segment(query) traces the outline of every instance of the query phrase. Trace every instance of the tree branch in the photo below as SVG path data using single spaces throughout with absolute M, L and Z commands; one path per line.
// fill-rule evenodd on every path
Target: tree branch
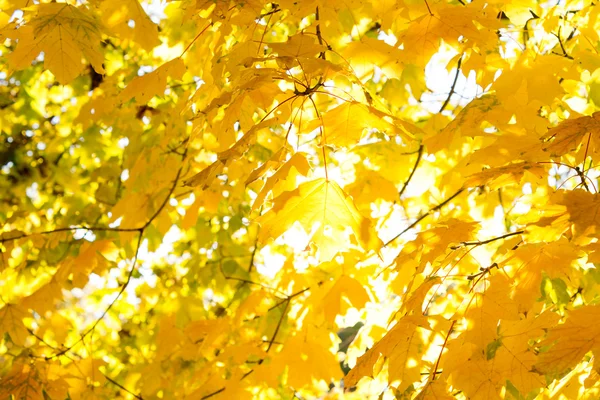
M 180 167 L 177 173 L 173 184 L 164 200 L 158 209 L 144 225 L 140 227 L 134 228 L 108 227 L 91 226 L 81 225 L 60 228 L 27 234 L 23 233 L 16 236 L 0 237 L 0 244 L 13 241 L 24 238 L 30 237 L 36 235 L 41 235 L 58 233 L 79 230 L 95 231 L 102 232 L 100 231 L 117 232 L 138 232 L 146 229 L 160 213 L 166 205 L 174 191 L 179 180 L 183 167 Z M 5 232 L 4 234 L 10 234 L 10 232 Z
M 455 92 L 455 90 L 462 62 L 462 56 L 463 58 L 462 54 L 457 63 L 456 72 L 450 91 L 447 98 L 446 99 L 442 105 L 438 113 L 440 113 L 445 110 L 451 98 Z
M 432 213 L 442 208 L 466 189 L 461 188 L 451 196 L 445 200 L 418 217 L 415 221 L 402 231 L 394 237 L 385 243 L 382 247 L 386 247 L 400 237 L 405 233 L 414 227 L 422 220 L 428 216 Z
M 401 198 L 407 187 L 414 175 L 422 157 L 424 146 L 421 144 L 419 147 L 417 157 L 413 168 L 411 172 L 403 186 L 399 192 L 399 196 L 397 197 Z
M 124 391 L 136 398 L 136 399 L 143 400 L 143 397 L 134 393 L 106 375 L 107 374 L 102 373 L 103 376 L 110 382 Z
M 525 233 L 524 229 L 519 231 L 508 233 L 500 236 L 485 240 L 481 241 L 470 241 L 462 242 L 458 245 L 449 247 L 453 250 L 456 250 L 462 247 L 471 246 L 478 246 L 490 243 L 495 241 L 504 239 L 521 234 Z
M 144 231 L 142 228 L 139 232 L 137 245 L 131 268 L 128 274 L 126 281 L 122 284 L 120 289 L 115 298 L 108 306 L 101 315 L 94 323 L 90 328 L 86 330 L 76 342 L 51 356 L 45 357 L 46 361 L 63 355 L 68 352 L 85 339 L 85 337 L 95 330 L 96 327 L 100 322 L 107 314 L 120 297 L 127 287 L 131 280 L 132 276 L 137 264 L 139 251 L 141 244 Z

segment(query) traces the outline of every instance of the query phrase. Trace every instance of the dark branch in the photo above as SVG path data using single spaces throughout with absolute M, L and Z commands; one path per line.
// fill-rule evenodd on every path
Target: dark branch
M 414 175 L 422 157 L 424 146 L 421 144 L 419 147 L 417 157 L 413 168 L 409 176 L 403 186 L 399 192 L 399 198 L 401 198 Z
M 525 233 L 524 229 L 519 231 L 508 233 L 500 236 L 485 240 L 481 241 L 470 241 L 462 242 L 458 245 L 454 246 L 450 246 L 452 250 L 456 250 L 462 247 L 471 246 L 478 246 L 490 243 L 495 241 L 504 239 L 521 234 Z
M 462 54 L 457 63 L 456 72 L 452 85 L 449 92 L 448 96 L 442 105 L 438 113 L 440 113 L 445 110 L 450 101 L 452 96 L 454 95 L 459 75 L 462 62 Z
M 415 221 L 402 231 L 383 245 L 383 247 L 386 247 L 400 237 L 405 233 L 414 227 L 422 220 L 434 212 L 442 208 L 466 189 L 461 188 L 451 196 L 436 206 L 432 208 L 428 211 L 418 217 Z
M 164 208 L 169 200 L 175 189 L 180 177 L 183 168 L 180 168 L 177 173 L 172 187 L 170 189 L 168 194 L 161 205 L 148 221 L 143 226 L 135 228 L 106 227 L 79 225 L 68 227 L 56 228 L 56 229 L 27 234 L 19 234 L 15 236 L 4 237 L 0 237 L 0 243 L 9 242 L 24 238 L 30 237 L 36 235 L 41 235 L 50 234 L 80 230 L 95 231 L 99 232 L 103 231 L 112 232 L 139 232 L 145 230 L 156 218 Z M 10 232 L 6 232 L 3 234 L 10 234 Z
M 136 398 L 140 400 L 143 400 L 143 397 L 140 395 L 138 395 L 129 390 L 105 374 L 103 373 L 101 374 L 110 382 L 121 389 L 122 390 L 128 393 Z

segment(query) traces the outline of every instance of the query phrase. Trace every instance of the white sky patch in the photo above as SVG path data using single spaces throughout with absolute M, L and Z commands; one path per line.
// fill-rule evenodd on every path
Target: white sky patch
M 155 24 L 159 24 L 161 21 L 167 17 L 164 11 L 166 7 L 167 2 L 163 0 L 153 0 L 147 1 L 142 3 L 142 7 L 149 17 Z
M 439 52 L 435 54 L 425 68 L 425 76 L 426 84 L 431 92 L 422 94 L 421 98 L 422 106 L 428 111 L 432 113 L 438 113 L 442 105 L 449 95 L 455 79 L 454 92 L 450 100 L 450 105 L 449 109 L 459 106 L 465 106 L 472 100 L 483 93 L 483 88 L 476 83 L 475 73 L 473 72 L 467 77 L 460 71 L 457 77 L 456 58 L 457 52 L 453 49 L 447 46 L 442 46 Z M 449 72 L 447 66 L 453 67 Z

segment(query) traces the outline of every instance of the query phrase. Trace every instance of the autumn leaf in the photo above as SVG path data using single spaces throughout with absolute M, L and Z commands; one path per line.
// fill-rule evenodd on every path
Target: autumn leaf
M 9 61 L 11 67 L 18 70 L 28 67 L 32 61 L 40 52 L 44 52 L 44 66 L 50 70 L 61 84 L 68 84 L 83 71 L 85 65 L 81 62 L 84 57 L 93 67 L 96 72 L 102 75 L 105 71 L 103 66 L 104 58 L 101 48 L 101 35 L 102 31 L 99 24 L 84 6 L 77 7 L 63 3 L 39 4 L 35 9 L 36 13 L 24 29 L 23 34 L 19 38 L 19 44 L 16 50 L 10 54 Z
M 546 177 L 546 170 L 542 164 L 534 164 L 527 162 L 521 162 L 507 165 L 501 167 L 491 168 L 467 177 L 465 184 L 465 186 L 479 186 L 485 183 L 487 183 L 492 190 L 510 184 L 521 183 L 525 176 L 531 174 L 537 181 Z
M 185 72 L 185 66 L 181 58 L 175 58 L 153 71 L 140 77 L 135 77 L 119 95 L 119 101 L 124 102 L 128 101 L 134 97 L 137 103 L 147 103 L 151 98 L 164 92 L 167 82 L 167 78 L 180 79 Z
M 391 122 L 386 121 L 383 113 L 375 113 L 366 106 L 356 102 L 345 102 L 331 110 L 323 117 L 312 121 L 306 128 L 307 132 L 324 126 L 323 140 L 324 144 L 332 144 L 338 146 L 349 146 L 357 144 L 361 139 L 365 130 L 370 129 L 376 129 L 382 132 L 390 134 L 399 134 L 407 132 L 401 128 L 397 127 Z
M 371 226 L 371 222 L 360 214 L 347 194 L 334 182 L 323 179 L 317 179 L 300 185 L 296 190 L 284 193 L 274 199 L 274 207 L 257 220 L 261 225 L 259 241 L 264 242 L 269 238 L 277 238 L 288 230 L 295 222 L 299 222 L 307 233 L 312 233 L 312 240 L 319 249 L 322 259 L 330 259 L 341 249 L 336 242 L 345 234 L 348 227 L 360 246 L 366 250 L 378 250 L 380 243 Z M 319 225 L 314 232 L 315 224 Z
M 600 133 L 600 113 L 595 113 L 591 116 L 585 116 L 574 119 L 565 120 L 555 127 L 549 130 L 541 139 L 544 143 L 542 146 L 543 151 L 548 152 L 553 157 L 559 157 L 569 152 L 577 150 L 586 137 L 589 142 L 593 146 L 586 145 L 586 149 L 590 151 L 590 154 L 595 154 L 598 144 Z
M 597 326 L 594 322 L 595 318 L 599 311 L 599 307 L 595 305 L 588 305 L 572 311 L 568 314 L 568 318 L 564 323 L 552 328 L 548 332 L 548 336 L 544 341 L 540 343 L 540 346 L 548 346 L 548 349 L 540 354 L 540 360 L 535 366 L 536 370 L 542 373 L 554 376 L 562 373 L 576 365 L 589 351 L 596 352 L 600 349 L 595 339 L 598 335 Z
M 18 345 L 23 346 L 26 338 L 29 334 L 22 320 L 27 316 L 26 312 L 16 305 L 12 304 L 5 304 L 3 308 L 0 311 L 0 333 L 4 334 L 8 334 L 13 342 Z
M 158 27 L 150 18 L 146 13 L 140 2 L 133 0 L 104 0 L 99 3 L 100 14 L 103 22 L 109 30 L 113 32 L 122 39 L 128 40 L 132 40 L 148 51 L 160 44 L 158 32 Z M 133 30 L 129 25 L 129 21 L 133 21 Z
M 558 191 L 552 198 L 552 205 L 547 207 L 544 213 L 546 215 L 536 223 L 542 226 L 550 224 L 559 228 L 564 231 L 572 225 L 576 235 L 587 235 L 596 236 L 596 227 L 600 222 L 597 218 L 600 205 L 599 194 L 592 194 L 583 190 L 574 190 L 572 191 Z
M 316 43 L 316 39 L 314 36 L 303 34 L 298 34 L 288 38 L 287 42 L 281 43 L 270 43 L 269 45 L 280 57 L 292 57 L 296 58 L 301 57 L 309 57 L 326 50 L 325 46 Z

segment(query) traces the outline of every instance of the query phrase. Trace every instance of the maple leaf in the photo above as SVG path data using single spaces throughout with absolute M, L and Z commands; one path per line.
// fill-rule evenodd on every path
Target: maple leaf
M 171 77 L 174 79 L 180 79 L 185 72 L 185 66 L 182 58 L 175 58 L 151 72 L 140 77 L 135 77 L 119 95 L 119 101 L 125 102 L 135 97 L 136 103 L 147 103 L 151 98 L 164 92 L 167 82 L 167 77 Z
M 385 120 L 386 114 L 381 112 L 374 113 L 375 110 L 357 102 L 344 102 L 326 113 L 323 117 L 312 121 L 306 128 L 307 131 L 311 131 L 320 127 L 324 127 L 323 140 L 324 144 L 330 144 L 338 146 L 349 146 L 357 144 L 363 136 L 363 132 L 368 129 L 376 129 L 382 132 L 390 134 L 406 134 L 409 138 L 416 130 L 411 131 L 410 124 L 403 124 L 398 127 L 391 122 Z
M 507 380 L 524 396 L 546 384 L 543 379 L 538 373 L 534 372 L 534 365 L 537 360 L 537 355 L 533 348 L 528 345 L 529 340 L 538 338 L 544 335 L 544 330 L 555 324 L 558 318 L 555 314 L 548 312 L 538 316 L 530 316 L 526 319 L 518 321 L 501 321 L 496 338 L 488 343 L 484 351 L 479 351 L 473 346 L 462 344 L 462 347 L 451 347 L 449 357 L 444 366 L 444 374 L 450 374 L 449 382 L 462 390 L 471 397 L 479 399 L 497 397 L 505 386 Z M 463 353 L 458 356 L 457 352 Z
M 491 189 L 496 189 L 507 185 L 521 182 L 526 174 L 531 174 L 538 180 L 543 180 L 546 176 L 546 170 L 542 164 L 534 164 L 527 162 L 520 162 L 499 167 L 487 169 L 479 173 L 474 174 L 466 178 L 465 186 L 478 186 L 485 184 Z
M 515 265 L 514 274 L 517 278 L 518 284 L 515 284 L 513 290 L 513 299 L 519 304 L 519 309 L 524 311 L 531 308 L 533 304 L 539 297 L 539 290 L 544 274 L 551 279 L 560 278 L 567 278 L 575 275 L 576 261 L 583 256 L 579 249 L 564 242 L 560 242 L 549 248 L 543 244 L 529 244 L 521 246 L 512 253 L 501 265 Z
M 324 311 L 326 321 L 332 323 L 337 315 L 344 315 L 347 309 L 347 305 L 343 303 L 344 298 L 348 299 L 349 301 L 355 308 L 360 309 L 369 301 L 369 296 L 365 289 L 357 280 L 343 274 L 335 283 L 321 300 L 320 302 Z
M 13 304 L 6 304 L 0 311 L 0 332 L 2 336 L 6 333 L 10 336 L 11 340 L 18 345 L 23 346 L 26 338 L 29 334 L 22 320 L 29 315 L 18 306 Z
M 572 225 L 577 236 L 584 235 L 596 236 L 597 227 L 600 223 L 599 215 L 600 207 L 600 195 L 590 193 L 583 190 L 578 189 L 571 191 L 558 191 L 552 197 L 552 203 L 544 210 L 546 215 L 536 223 L 541 226 L 549 224 L 560 228 L 564 231 Z
M 139 1 L 133 0 L 103 0 L 99 2 L 100 15 L 105 26 L 119 37 L 123 39 L 131 39 L 139 44 L 148 51 L 160 44 L 158 32 L 158 26 L 154 24 L 145 11 Z M 133 30 L 128 22 L 133 20 Z
M 32 61 L 40 52 L 44 52 L 44 66 L 50 70 L 61 84 L 68 84 L 84 70 L 84 64 L 80 61 L 85 57 L 97 73 L 104 74 L 104 57 L 100 47 L 101 37 L 101 30 L 98 23 L 84 6 L 77 7 L 63 3 L 48 3 L 35 6 L 36 14 L 23 29 L 25 30 L 19 37 L 19 43 L 16 50 L 11 53 L 8 60 L 12 68 L 19 70 L 28 67 Z
M 466 8 L 455 6 L 444 6 L 417 19 L 409 25 L 408 29 L 399 36 L 399 40 L 404 46 L 405 57 L 420 65 L 424 65 L 439 48 L 441 39 L 458 49 L 467 46 L 471 47 L 477 44 L 484 45 L 488 43 L 493 43 L 494 28 L 500 27 L 493 18 L 481 16 L 481 11 L 476 8 L 477 6 L 469 4 Z M 463 38 L 463 42 L 459 42 L 459 36 Z M 473 22 L 477 21 L 478 25 Z
M 574 367 L 590 351 L 594 352 L 597 357 L 597 352 L 600 351 L 600 342 L 597 341 L 600 334 L 598 326 L 596 322 L 598 315 L 600 315 L 600 306 L 596 305 L 587 305 L 569 312 L 567 320 L 564 323 L 549 329 L 547 338 L 538 345 L 544 347 L 549 346 L 549 348 L 541 353 L 539 361 L 535 365 L 536 370 L 542 373 L 555 376 L 564 372 L 569 368 Z
M 276 188 L 280 182 L 290 180 L 295 177 L 292 171 L 295 170 L 301 175 L 306 176 L 310 170 L 310 166 L 304 154 L 300 153 L 296 153 L 271 176 L 266 181 L 263 187 L 256 197 L 252 207 L 255 209 L 259 206 L 263 205 L 265 199 L 269 192 Z
M 389 360 L 389 381 L 401 380 L 397 390 L 403 391 L 413 382 L 421 381 L 420 368 L 417 360 L 421 359 L 426 349 L 423 339 L 424 332 L 431 329 L 427 318 L 423 316 L 405 316 L 387 333 L 385 337 L 358 359 L 356 366 L 345 376 L 345 382 L 348 387 L 355 386 L 362 377 L 373 375 L 373 367 L 381 355 Z
M 381 68 L 384 73 L 391 77 L 400 77 L 404 70 L 403 54 L 401 50 L 382 41 L 367 37 L 363 37 L 358 41 L 354 41 L 345 46 L 342 52 L 343 55 L 360 77 L 367 75 L 376 67 Z
M 357 240 L 359 245 L 366 250 L 378 250 L 380 242 L 373 230 L 369 219 L 362 216 L 356 208 L 351 199 L 337 184 L 326 179 L 317 179 L 302 184 L 294 191 L 286 192 L 275 198 L 273 208 L 263 215 L 257 220 L 262 226 L 258 240 L 264 243 L 269 238 L 277 238 L 289 229 L 295 222 L 299 222 L 307 233 L 312 233 L 315 223 L 319 224 L 318 228 L 312 235 L 312 240 L 320 250 L 323 259 L 331 259 L 341 249 L 339 245 L 339 238 L 344 236 L 344 232 L 349 228 Z
M 11 371 L 3 380 L 2 387 L 0 387 L 0 395 L 4 398 L 9 398 L 13 397 L 24 400 L 36 400 L 44 398 L 42 383 L 38 381 L 38 372 L 34 365 L 28 365 L 24 363 L 16 363 Z
M 298 34 L 288 38 L 287 42 L 281 43 L 270 43 L 269 45 L 280 57 L 292 57 L 296 58 L 313 56 L 326 50 L 327 48 L 323 45 L 316 43 L 316 39 L 314 36 L 303 34 Z
M 591 154 L 595 154 L 600 144 L 600 112 L 596 112 L 591 116 L 585 116 L 574 119 L 565 120 L 555 127 L 549 130 L 541 139 L 543 141 L 542 150 L 549 153 L 552 157 L 559 157 L 578 149 L 586 136 L 591 146 L 586 145 L 586 151 L 589 150 Z

